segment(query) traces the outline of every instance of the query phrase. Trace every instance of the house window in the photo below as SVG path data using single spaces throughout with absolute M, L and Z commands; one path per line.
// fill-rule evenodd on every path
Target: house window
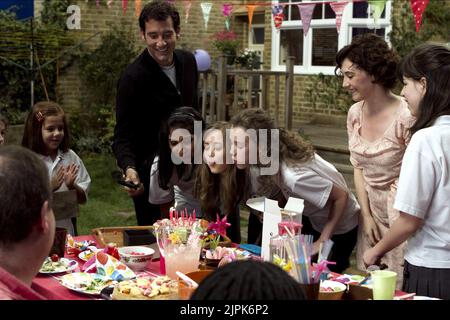
M 384 37 L 388 41 L 387 35 L 391 30 L 390 20 L 392 5 L 391 0 L 387 0 L 385 8 L 376 27 L 373 20 L 368 15 L 369 4 L 365 2 L 349 2 L 344 11 L 339 35 L 337 31 L 335 14 L 330 5 L 319 0 L 280 0 L 271 2 L 275 4 L 285 4 L 284 11 L 284 20 L 279 32 L 274 26 L 272 21 L 272 70 L 285 70 L 285 64 L 288 56 L 294 56 L 294 72 L 300 74 L 316 74 L 320 73 L 333 75 L 335 67 L 335 56 L 339 49 L 350 43 L 353 37 L 363 33 L 372 32 Z M 297 4 L 301 2 L 317 2 L 313 12 L 309 31 L 306 38 L 303 34 L 302 22 Z

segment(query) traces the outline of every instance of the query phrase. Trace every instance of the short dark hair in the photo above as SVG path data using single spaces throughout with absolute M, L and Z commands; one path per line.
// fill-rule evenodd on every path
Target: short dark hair
M 342 66 L 343 61 L 347 58 L 353 63 L 374 77 L 374 83 L 379 84 L 388 89 L 391 89 L 395 87 L 397 77 L 396 76 L 399 60 L 399 56 L 391 49 L 383 38 L 373 33 L 369 33 L 355 36 L 350 44 L 342 48 L 336 55 L 336 64 L 335 73 L 338 74 L 338 71 Z
M 305 300 L 306 296 L 299 284 L 286 272 L 279 267 L 271 263 L 253 260 L 241 260 L 232 262 L 218 269 L 204 279 L 191 297 L 192 300 Z
M 400 66 L 400 75 L 418 81 L 423 77 L 426 79 L 426 91 L 419 104 L 417 119 L 413 126 L 410 129 L 411 135 L 423 128 L 431 126 L 438 117 L 444 115 L 450 115 L 450 50 L 446 47 L 442 45 L 430 43 L 425 43 L 414 48 L 403 60 Z
M 64 126 L 64 138 L 58 148 L 64 152 L 67 152 L 69 148 L 69 140 L 70 142 L 69 129 L 64 111 L 57 103 L 50 101 L 43 101 L 35 104 L 29 113 L 26 120 L 22 142 L 22 146 L 26 147 L 40 154 L 46 154 L 46 148 L 42 136 L 42 128 L 45 118 L 49 116 L 58 116 L 62 115 Z
M 175 7 L 171 4 L 165 1 L 156 0 L 152 2 L 145 5 L 139 16 L 139 24 L 141 31 L 145 32 L 145 23 L 150 20 L 163 21 L 167 20 L 168 16 L 172 18 L 174 30 L 178 33 L 180 29 L 180 18 L 179 13 Z
M 45 201 L 49 201 L 50 207 L 52 194 L 50 186 L 50 182 L 47 169 L 43 161 L 33 152 L 25 148 L 18 146 L 5 146 L 0 149 L 0 244 L 4 246 L 19 242 L 27 237 L 31 232 L 33 227 L 39 220 L 42 206 Z

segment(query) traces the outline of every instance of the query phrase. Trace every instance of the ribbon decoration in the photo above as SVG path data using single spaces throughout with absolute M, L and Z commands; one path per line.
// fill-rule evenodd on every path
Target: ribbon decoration
M 252 20 L 254 12 L 255 8 L 256 10 L 257 5 L 247 5 L 248 14 L 249 28 L 250 29 L 252 24 Z
M 223 4 L 222 7 L 222 12 L 225 17 L 225 22 L 226 28 L 229 32 L 230 28 L 230 18 L 232 10 L 232 4 Z
M 192 4 L 190 0 L 185 0 L 183 1 L 184 5 L 185 17 L 185 21 L 186 25 L 188 23 L 189 13 L 190 9 Z
M 378 21 L 384 9 L 386 0 L 369 0 L 368 2 L 370 6 L 370 11 L 369 15 L 373 17 L 375 25 L 378 25 Z
M 423 14 L 429 2 L 429 0 L 410 0 L 410 2 L 414 16 L 415 23 L 416 29 L 416 33 L 419 32 L 421 26 Z
M 339 34 L 341 25 L 343 10 L 344 12 L 345 6 L 349 3 L 347 2 L 333 2 L 329 4 L 335 13 L 336 17 L 336 26 L 338 34 Z
M 114 0 L 108 0 L 107 3 L 108 8 L 110 9 Z
M 211 2 L 203 2 L 199 5 L 201 5 L 203 16 L 205 28 L 206 31 L 207 29 L 207 28 L 209 20 L 210 13 L 213 5 Z
M 304 33 L 304 37 L 306 37 L 310 27 L 310 24 L 315 7 L 316 4 L 297 4 L 298 7 L 302 23 L 302 25 Z
M 135 15 L 138 19 L 139 18 L 141 11 L 142 0 L 135 0 Z
M 279 31 L 281 26 L 284 19 L 283 9 L 284 9 L 283 5 L 275 5 L 273 6 L 272 7 L 272 12 L 274 23 L 275 28 Z
M 122 9 L 123 15 L 126 15 L 127 6 L 128 4 L 128 0 L 122 0 Z

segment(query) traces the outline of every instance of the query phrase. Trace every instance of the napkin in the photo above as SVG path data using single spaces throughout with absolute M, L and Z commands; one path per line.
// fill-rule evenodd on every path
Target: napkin
M 67 253 L 71 255 L 77 255 L 81 252 L 87 250 L 89 246 L 95 245 L 95 242 L 91 240 L 86 240 L 79 242 L 75 241 L 72 236 L 69 233 L 67 236 L 66 245 L 67 249 Z
M 112 256 L 105 253 L 101 251 L 99 251 L 95 254 L 96 260 L 95 264 L 96 268 L 96 274 L 105 277 L 107 277 L 112 280 L 119 281 L 131 279 L 136 277 L 136 274 L 129 268 L 124 264 Z

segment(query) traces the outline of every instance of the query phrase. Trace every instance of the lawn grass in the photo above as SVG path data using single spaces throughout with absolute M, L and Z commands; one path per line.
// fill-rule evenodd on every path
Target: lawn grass
M 120 226 L 137 225 L 136 219 L 134 214 L 130 216 L 117 214 L 119 212 L 125 212 L 134 213 L 134 208 L 131 198 L 123 191 L 123 187 L 116 183 L 111 176 L 111 171 L 116 170 L 115 157 L 111 154 L 94 154 L 81 157 L 90 175 L 92 181 L 88 196 L 88 200 L 86 204 L 80 206 L 80 215 L 77 220 L 78 231 L 79 235 L 90 234 L 92 229 L 99 227 Z

